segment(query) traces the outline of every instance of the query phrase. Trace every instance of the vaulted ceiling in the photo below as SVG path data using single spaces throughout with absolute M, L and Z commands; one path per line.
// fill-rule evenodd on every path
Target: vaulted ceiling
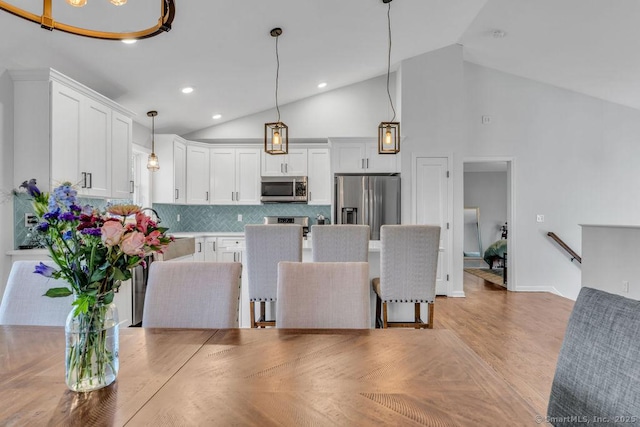
M 156 122 L 156 132 L 183 134 L 274 107 L 275 81 L 275 43 L 269 32 L 273 27 L 282 27 L 284 32 L 279 41 L 280 67 L 279 103 L 283 104 L 384 74 L 387 60 L 387 5 L 380 0 L 243 0 L 181 1 L 176 2 L 176 16 L 170 32 L 128 46 L 119 42 L 90 39 L 42 29 L 37 25 L 0 11 L 0 69 L 54 68 L 125 106 L 137 114 L 134 120 L 148 127 L 147 110 L 159 110 Z M 630 0 L 397 0 L 390 2 L 393 38 L 392 67 L 407 58 L 456 43 L 462 44 L 468 61 L 638 108 L 640 102 L 640 1 Z M 72 10 L 61 0 L 54 3 L 54 18 L 98 25 L 107 30 L 131 31 L 132 18 L 156 20 L 159 15 L 159 0 L 132 0 L 117 9 L 105 0 L 89 0 L 85 8 Z M 14 4 L 23 4 L 35 11 L 41 10 L 41 0 L 8 0 Z M 194 92 L 185 96 L 180 89 L 192 85 Z M 504 37 L 494 37 L 495 29 L 504 32 Z M 328 84 L 323 90 L 316 87 L 321 81 Z M 217 113 L 223 117 L 216 121 L 211 116 Z

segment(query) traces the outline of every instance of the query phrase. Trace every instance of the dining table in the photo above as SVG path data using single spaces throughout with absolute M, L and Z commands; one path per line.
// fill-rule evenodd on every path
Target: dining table
M 119 343 L 119 372 L 115 382 L 102 389 L 86 393 L 70 392 L 64 382 L 65 334 L 62 327 L 28 326 L 0 326 L 0 426 L 69 426 L 205 426 L 251 425 L 270 426 L 327 425 L 364 426 L 377 425 L 500 426 L 537 425 L 542 418 L 498 374 L 450 330 L 378 329 L 363 330 L 237 329 L 177 329 L 121 328 Z

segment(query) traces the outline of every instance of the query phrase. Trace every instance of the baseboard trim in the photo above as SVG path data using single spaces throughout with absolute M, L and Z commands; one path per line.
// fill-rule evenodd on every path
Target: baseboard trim
M 464 291 L 455 291 L 453 292 L 448 294 L 447 297 L 459 298 L 463 298 L 466 297 Z
M 520 286 L 513 290 L 516 292 L 547 292 L 555 294 L 559 296 L 563 296 L 555 287 L 551 286 Z

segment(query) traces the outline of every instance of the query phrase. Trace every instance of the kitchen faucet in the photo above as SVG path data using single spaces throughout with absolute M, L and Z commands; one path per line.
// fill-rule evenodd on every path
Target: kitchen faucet
M 155 217 L 154 221 L 158 224 L 162 223 L 161 222 L 161 219 L 159 215 L 155 209 L 148 207 L 144 208 L 143 208 L 139 211 L 143 212 L 148 210 L 152 212 L 153 213 Z

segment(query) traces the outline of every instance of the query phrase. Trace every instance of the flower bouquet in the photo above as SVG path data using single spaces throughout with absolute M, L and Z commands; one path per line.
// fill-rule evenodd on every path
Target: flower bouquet
M 107 386 L 116 379 L 118 368 L 118 325 L 117 310 L 113 304 L 114 294 L 122 282 L 132 278 L 132 268 L 145 263 L 145 257 L 154 252 L 162 252 L 174 238 L 166 235 L 167 228 L 159 227 L 135 205 L 111 205 L 102 212 L 90 206 L 78 206 L 76 197 L 77 193 L 70 183 L 64 183 L 48 194 L 40 191 L 33 179 L 22 184 L 33 200 L 34 211 L 39 220 L 36 229 L 43 239 L 56 268 L 40 263 L 35 272 L 44 276 L 65 280 L 69 286 L 49 289 L 45 295 L 49 297 L 75 296 L 66 325 L 67 348 L 66 355 L 66 381 L 69 388 L 75 391 L 89 391 Z

